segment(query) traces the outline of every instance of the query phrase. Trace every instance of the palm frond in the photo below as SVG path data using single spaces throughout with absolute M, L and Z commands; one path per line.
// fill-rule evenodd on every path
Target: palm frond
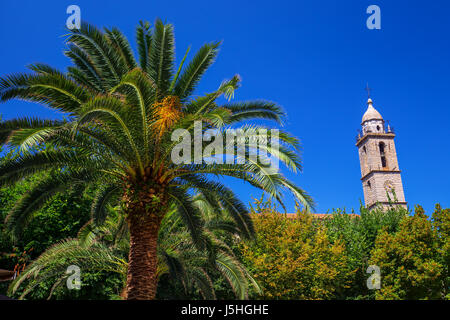
M 149 60 L 149 56 L 151 49 L 151 44 L 152 36 L 150 28 L 150 23 L 141 21 L 139 25 L 136 29 L 136 40 L 138 49 L 139 57 L 139 64 L 142 70 L 148 72 Z
M 46 73 L 37 75 L 17 74 L 13 74 L 0 78 L 0 101 L 4 102 L 15 98 L 44 104 L 63 112 L 76 113 L 79 109 L 80 105 L 89 99 L 89 94 L 68 77 L 59 73 Z
M 176 84 L 174 88 L 174 94 L 178 96 L 182 100 L 186 98 L 191 95 L 202 76 L 208 68 L 208 67 L 212 65 L 217 55 L 220 42 L 216 42 L 214 43 L 206 44 L 201 47 L 192 60 L 186 67 L 186 68 L 178 79 Z
M 72 78 L 77 79 L 83 79 L 83 83 L 89 87 L 100 92 L 105 92 L 108 85 L 102 80 L 102 76 L 101 72 L 94 63 L 91 59 L 87 53 L 78 47 L 72 44 L 68 44 L 69 49 L 63 53 L 72 60 L 76 67 L 69 67 L 69 74 Z
M 42 141 L 44 138 L 36 136 L 41 130 L 48 133 L 47 129 L 48 130 L 59 127 L 65 124 L 65 121 L 55 120 L 48 120 L 36 118 L 28 118 L 24 117 L 26 118 L 13 119 L 5 121 L 0 121 L 0 146 L 6 143 L 10 143 L 14 146 L 19 146 L 26 142 L 27 139 L 34 137 L 34 139 Z M 27 146 L 31 146 L 31 141 L 28 141 Z
M 285 114 L 278 105 L 272 102 L 265 101 L 261 100 L 260 101 L 255 101 L 239 102 L 230 104 L 222 105 L 221 107 L 229 110 L 233 113 L 230 118 L 230 123 L 240 122 L 240 121 L 252 119 L 264 119 L 273 120 L 281 124 L 283 118 Z
M 177 72 L 173 78 L 170 86 L 168 91 L 172 94 L 174 94 L 173 90 L 178 80 L 179 75 L 181 72 L 183 68 L 185 61 L 190 50 L 191 46 L 188 46 L 188 47 L 183 58 L 178 67 L 178 68 Z
M 104 83 L 111 87 L 115 85 L 120 81 L 120 77 L 126 70 L 125 63 L 121 56 L 101 31 L 94 26 L 83 22 L 80 29 L 72 29 L 66 41 L 70 44 L 73 44 L 84 51 L 85 53 L 100 72 Z
M 45 177 L 31 188 L 19 201 L 8 214 L 5 221 L 6 227 L 11 233 L 12 236 L 16 239 L 19 237 L 21 232 L 29 221 L 33 213 L 40 208 L 52 197 L 57 193 L 72 187 L 76 184 L 88 181 L 93 176 L 84 171 L 70 172 L 72 171 L 56 172 L 54 171 Z
M 102 185 L 97 191 L 92 203 L 91 210 L 91 216 L 95 225 L 100 225 L 104 223 L 108 213 L 107 210 L 107 206 L 114 198 L 116 195 L 116 202 L 117 200 L 117 194 L 120 188 L 115 184 L 111 184 L 107 185 Z
M 62 75 L 63 73 L 47 64 L 41 63 L 35 63 L 27 66 L 29 69 L 39 74 L 53 74 Z
M 162 97 L 169 89 L 173 74 L 174 62 L 174 41 L 173 26 L 170 24 L 165 24 L 160 20 L 158 19 L 155 21 L 153 34 L 151 40 L 151 48 L 148 70 L 150 78 L 153 80 L 157 87 L 159 92 L 158 96 Z
M 107 38 L 118 52 L 121 56 L 124 63 L 125 68 L 121 70 L 121 73 L 124 74 L 129 71 L 133 69 L 137 66 L 131 47 L 127 39 L 119 29 L 115 28 L 109 29 L 105 28 Z
M 169 195 L 174 203 L 178 208 L 179 213 L 188 229 L 192 237 L 194 243 L 200 247 L 204 247 L 205 244 L 203 235 L 202 234 L 203 226 L 202 222 L 198 208 L 193 205 L 192 201 L 187 193 L 177 188 L 170 188 Z
M 38 284 L 50 279 L 57 279 L 58 282 L 60 278 L 66 279 L 69 276 L 66 273 L 68 265 L 76 265 L 83 270 L 96 271 L 104 271 L 117 273 L 125 277 L 127 265 L 119 256 L 114 255 L 112 251 L 103 244 L 95 243 L 89 246 L 83 246 L 75 239 L 68 239 L 56 244 L 47 250 L 27 267 L 11 284 L 8 290 L 9 294 L 15 293 L 22 284 L 25 284 L 24 291 L 20 298 L 23 299 Z

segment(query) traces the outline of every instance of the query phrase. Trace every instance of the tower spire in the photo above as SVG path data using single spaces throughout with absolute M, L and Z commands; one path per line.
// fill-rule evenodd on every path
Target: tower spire
M 392 205 L 398 205 L 406 207 L 406 203 L 403 188 L 395 147 L 394 140 L 395 135 L 389 126 L 386 131 L 384 125 L 384 121 L 380 113 L 373 107 L 373 103 L 370 94 L 371 90 L 367 83 L 366 90 L 368 94 L 367 109 L 362 118 L 362 136 L 359 135 L 356 145 L 359 149 L 359 153 L 361 169 L 361 178 L 363 186 L 365 205 L 370 209 L 375 207 L 379 202 L 384 208 L 388 208 Z
M 366 90 L 368 94 L 368 98 L 370 101 L 370 92 L 371 88 L 369 86 L 367 81 L 365 90 Z

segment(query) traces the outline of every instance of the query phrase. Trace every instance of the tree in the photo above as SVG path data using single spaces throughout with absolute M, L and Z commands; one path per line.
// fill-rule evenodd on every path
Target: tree
M 265 191 L 281 202 L 282 189 L 289 189 L 307 209 L 313 205 L 312 200 L 302 189 L 296 186 L 279 173 L 268 172 L 265 164 L 260 161 L 228 164 L 213 164 L 203 158 L 196 164 L 190 156 L 187 163 L 175 164 L 171 158 L 171 151 L 178 142 L 172 141 L 172 134 L 177 129 L 184 129 L 192 134 L 188 141 L 194 144 L 195 122 L 200 121 L 206 124 L 201 129 L 203 136 L 208 129 L 219 131 L 225 137 L 225 128 L 250 119 L 266 119 L 280 122 L 284 114 L 275 103 L 260 100 L 219 105 L 218 98 L 224 96 L 231 99 L 241 80 L 237 75 L 225 81 L 213 92 L 194 99 L 191 96 L 204 73 L 217 57 L 219 43 L 204 44 L 188 64 L 184 66 L 186 55 L 175 73 L 174 42 L 173 26 L 157 20 L 152 28 L 146 23 L 141 23 L 136 33 L 140 63 L 135 60 L 128 41 L 118 29 L 107 29 L 103 31 L 84 23 L 81 28 L 71 30 L 67 40 L 69 49 L 64 53 L 75 63 L 64 73 L 44 64 L 30 65 L 33 74 L 15 74 L 0 78 L 0 101 L 16 98 L 42 103 L 67 115 L 66 121 L 23 118 L 4 121 L 0 124 L 0 144 L 6 143 L 19 149 L 20 153 L 17 157 L 0 165 L 0 185 L 13 184 L 23 178 L 42 171 L 49 174 L 25 195 L 8 215 L 6 223 L 17 237 L 35 209 L 58 192 L 64 192 L 69 185 L 96 189 L 97 193 L 92 206 L 92 214 L 95 222 L 102 222 L 106 216 L 105 205 L 119 203 L 127 220 L 130 234 L 130 245 L 127 281 L 127 294 L 129 299 L 154 299 L 157 286 L 157 239 L 162 220 L 172 204 L 177 206 L 196 246 L 200 249 L 205 249 L 210 241 L 203 233 L 203 225 L 198 209 L 193 206 L 190 195 L 194 192 L 202 194 L 213 208 L 228 211 L 247 238 L 252 235 L 253 227 L 246 207 L 232 191 L 213 177 L 220 176 L 231 176 L 245 181 Z M 279 132 L 280 148 L 275 150 L 272 135 L 268 135 L 266 151 L 293 170 L 301 169 L 297 139 L 284 132 Z M 215 153 L 225 155 L 240 148 L 247 158 L 254 148 L 252 140 L 264 126 L 240 126 L 248 135 L 243 147 L 235 141 L 225 150 Z
M 263 298 L 270 299 L 332 299 L 340 296 L 340 292 L 350 285 L 352 271 L 349 267 L 344 244 L 338 241 L 332 245 L 328 239 L 325 227 L 316 223 L 310 214 L 298 212 L 296 219 L 290 219 L 279 213 L 274 208 L 267 207 L 256 210 L 253 216 L 256 232 L 256 236 L 254 240 L 243 241 L 241 247 L 243 259 L 249 270 L 263 289 Z
M 441 264 L 444 266 L 444 280 L 443 286 L 444 290 L 443 294 L 447 300 L 450 300 L 450 208 L 443 209 L 440 204 L 436 204 L 435 209 L 432 216 L 432 225 L 434 229 L 437 234 L 438 247 L 440 259 Z
M 0 264 L 3 269 L 11 270 L 15 269 L 20 271 L 28 265 L 28 263 L 37 257 L 51 245 L 63 239 L 76 236 L 78 231 L 90 218 L 90 210 L 93 196 L 89 191 L 82 196 L 79 190 L 73 188 L 69 189 L 63 194 L 59 194 L 54 197 L 34 213 L 34 217 L 28 224 L 21 236 L 20 241 L 12 242 L 8 233 L 4 226 L 4 221 L 8 213 L 14 206 L 39 180 L 43 178 L 42 175 L 36 175 L 19 182 L 14 187 L 0 188 Z M 6 294 L 6 281 L 0 284 L 0 294 Z
M 98 289 L 99 283 L 90 281 L 93 275 L 104 274 L 109 275 L 103 279 L 111 282 L 111 286 L 107 292 L 120 290 L 125 282 L 128 264 L 126 256 L 129 248 L 129 236 L 127 226 L 123 216 L 112 212 L 102 226 L 95 226 L 92 221 L 87 224 L 79 231 L 77 239 L 66 239 L 52 246 L 36 259 L 30 265 L 10 286 L 10 294 L 19 294 L 21 299 L 28 296 L 44 287 L 48 299 L 55 295 L 59 298 L 68 296 L 65 286 L 68 275 L 66 271 L 69 265 L 77 265 L 81 271 L 82 290 L 70 298 L 92 298 L 90 287 L 97 286 L 96 291 L 103 291 Z M 190 298 L 195 297 L 195 289 L 205 298 L 212 299 L 216 297 L 210 270 L 215 269 L 218 274 L 229 283 L 235 298 L 242 299 L 248 297 L 247 293 L 250 285 L 254 286 L 258 292 L 259 287 L 243 266 L 236 258 L 224 240 L 223 234 L 239 235 L 240 231 L 230 218 L 218 213 L 203 211 L 209 208 L 203 197 L 196 196 L 194 202 L 195 206 L 199 207 L 206 222 L 205 228 L 209 233 L 214 235 L 214 242 L 207 252 L 199 251 L 191 241 L 186 227 L 180 224 L 180 214 L 173 206 L 163 220 L 159 234 L 158 261 L 158 278 L 166 277 L 177 286 L 169 286 L 166 282 L 165 287 L 159 286 L 158 290 L 164 291 L 172 299 L 180 293 L 175 291 L 171 287 L 178 287 L 190 293 Z M 119 295 L 102 296 L 98 293 L 93 297 L 108 298 L 114 298 Z M 211 259 L 213 250 L 218 253 Z
M 449 266 L 444 266 L 440 257 L 437 233 L 420 206 L 416 206 L 414 216 L 404 217 L 401 221 L 397 232 L 389 233 L 386 229 L 378 235 L 375 241 L 375 246 L 372 251 L 369 263 L 378 266 L 381 272 L 381 289 L 376 292 L 376 299 L 440 299 L 444 297 L 445 270 Z
M 352 275 L 352 285 L 342 292 L 341 298 L 346 299 L 374 299 L 374 291 L 367 288 L 366 282 L 369 275 L 365 272 L 369 266 L 370 253 L 375 244 L 375 240 L 380 232 L 386 230 L 390 233 L 395 233 L 398 229 L 401 220 L 408 215 L 408 210 L 399 206 L 393 206 L 387 209 L 380 206 L 370 210 L 361 205 L 360 210 L 360 215 L 349 215 L 343 210 L 338 209 L 333 211 L 329 219 L 325 219 L 323 222 L 327 229 L 327 235 L 332 243 L 339 241 L 345 243 L 345 253 L 348 258 L 349 267 L 355 271 Z
M 107 275 L 102 277 L 104 282 L 116 277 L 115 289 L 120 291 L 126 278 L 127 263 L 125 250 L 128 244 L 123 242 L 123 221 L 111 217 L 106 221 L 105 226 L 92 229 L 90 224 L 85 225 L 80 231 L 77 239 L 71 238 L 65 239 L 56 243 L 43 252 L 40 256 L 30 263 L 27 267 L 11 284 L 9 288 L 9 295 L 16 295 L 21 299 L 26 297 L 50 299 L 53 295 L 59 298 L 69 297 L 85 299 L 99 298 L 103 299 L 111 297 L 101 295 L 100 283 L 95 282 L 97 294 L 93 296 L 89 289 L 89 283 L 92 287 L 92 276 Z M 65 290 L 67 278 L 70 274 L 66 273 L 70 265 L 78 266 L 81 271 L 82 291 L 75 290 L 71 292 Z

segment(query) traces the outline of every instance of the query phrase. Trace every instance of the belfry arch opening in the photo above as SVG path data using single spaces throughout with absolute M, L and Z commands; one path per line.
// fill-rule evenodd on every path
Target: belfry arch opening
M 385 168 L 387 167 L 387 163 L 385 153 L 385 146 L 386 146 L 384 142 L 379 142 L 379 146 L 381 161 L 382 167 Z

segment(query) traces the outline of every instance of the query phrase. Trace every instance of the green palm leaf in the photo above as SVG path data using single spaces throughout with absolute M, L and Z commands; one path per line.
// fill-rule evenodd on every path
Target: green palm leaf
M 99 239 L 108 239 L 107 248 L 97 248 L 102 254 L 109 250 L 129 249 L 128 298 L 154 298 L 158 276 L 175 270 L 175 264 L 190 261 L 181 278 L 188 291 L 194 286 L 206 297 L 214 297 L 209 270 L 219 268 L 239 298 L 245 297 L 249 285 L 241 283 L 250 276 L 237 263 L 232 253 L 217 235 L 223 232 L 230 232 L 241 237 L 251 237 L 254 231 L 248 209 L 231 190 L 219 181 L 224 176 L 233 177 L 262 190 L 283 204 L 283 192 L 287 190 L 307 209 L 313 209 L 314 202 L 308 194 L 290 181 L 278 170 L 273 170 L 267 161 L 269 156 L 294 172 L 301 169 L 299 140 L 284 131 L 279 131 L 279 142 L 270 131 L 259 150 L 268 154 L 259 158 L 250 157 L 258 148 L 250 141 L 258 135 L 259 130 L 269 131 L 269 127 L 246 124 L 235 129 L 245 130 L 248 135 L 243 145 L 233 142 L 223 150 L 216 148 L 212 156 L 244 157 L 243 163 L 212 163 L 209 155 L 203 155 L 199 163 L 173 163 L 171 153 L 177 142 L 171 140 L 176 129 L 185 129 L 192 134 L 196 129 L 195 122 L 202 121 L 201 134 L 215 132 L 225 137 L 227 129 L 236 124 L 254 119 L 273 120 L 280 125 L 285 114 L 276 103 L 261 100 L 220 104 L 219 98 L 232 99 L 242 82 L 238 74 L 224 81 L 212 92 L 193 98 L 193 92 L 217 56 L 219 43 L 208 43 L 201 47 L 190 62 L 186 62 L 188 49 L 175 73 L 175 44 L 173 26 L 157 19 L 152 29 L 147 22 L 141 22 L 136 31 L 138 59 L 134 58 L 130 45 L 124 35 L 116 28 L 101 30 L 87 23 L 69 32 L 65 54 L 72 62 L 65 73 L 40 62 L 29 66 L 32 74 L 12 74 L 0 78 L 0 102 L 17 99 L 41 103 L 65 114 L 66 122 L 23 118 L 0 122 L 0 145 L 7 144 L 15 155 L 0 163 L 0 186 L 11 185 L 32 174 L 42 174 L 44 178 L 18 202 L 8 218 L 7 226 L 17 237 L 37 208 L 59 192 L 65 192 L 70 184 L 82 191 L 89 187 L 97 191 L 92 206 L 93 226 L 84 228 L 78 244 L 67 245 L 67 251 L 82 262 L 81 253 Z M 120 215 L 121 226 L 107 232 L 99 226 L 102 222 L 109 223 L 109 216 Z M 156 252 L 167 254 L 166 264 L 154 265 Z M 151 278 L 141 277 L 139 271 L 150 270 Z M 43 275 L 53 278 L 58 268 Z M 164 248 L 158 249 L 157 242 L 165 239 Z M 122 240 L 128 233 L 133 240 L 126 243 Z M 66 252 L 63 244 L 53 252 Z M 105 261 L 115 261 L 115 255 L 110 255 Z M 215 265 L 216 258 L 221 257 L 222 265 Z M 62 283 L 60 273 L 54 287 Z M 151 252 L 153 259 L 141 259 Z M 202 141 L 202 149 L 208 145 L 207 141 Z M 174 207 L 177 213 L 170 213 Z

